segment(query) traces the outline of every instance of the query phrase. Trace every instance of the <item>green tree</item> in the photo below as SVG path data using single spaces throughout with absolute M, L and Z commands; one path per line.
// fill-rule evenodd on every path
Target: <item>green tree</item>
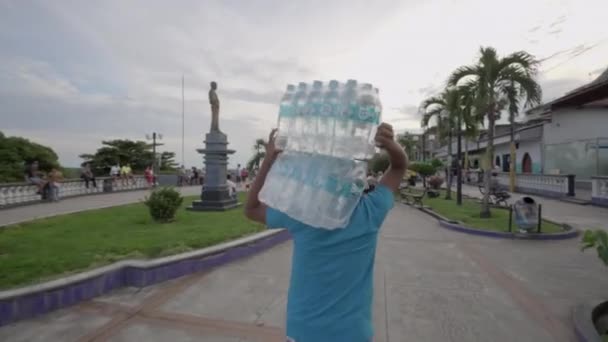
M 414 140 L 412 135 L 408 132 L 407 131 L 402 134 L 398 134 L 397 139 L 398 142 L 404 149 L 409 158 L 413 158 L 417 149 L 417 141 Z
M 160 162 L 160 168 L 159 166 L 160 171 L 171 171 L 175 170 L 178 164 L 176 163 L 174 159 L 175 158 L 175 154 L 176 153 L 172 152 L 165 151 L 160 154 L 160 158 L 159 164 Z
M 446 88 L 440 95 L 431 97 L 423 101 L 421 107 L 424 111 L 422 121 L 422 127 L 428 127 L 431 119 L 435 117 L 439 131 L 444 129 L 447 133 L 447 144 L 448 164 L 446 199 L 451 199 L 452 174 L 451 170 L 452 162 L 452 138 L 454 127 L 456 126 L 455 119 L 460 105 L 459 98 L 461 95 L 457 88 Z
M 522 51 L 513 53 L 501 59 L 494 48 L 483 46 L 480 50 L 480 56 L 478 62 L 473 65 L 460 67 L 451 74 L 448 81 L 448 86 L 455 86 L 460 84 L 475 90 L 475 109 L 478 113 L 483 114 L 488 121 L 488 142 L 486 150 L 486 167 L 484 179 L 486 189 L 490 189 L 491 168 L 494 151 L 494 134 L 495 122 L 506 105 L 524 99 L 524 106 L 531 106 L 540 103 L 542 94 L 541 88 L 535 80 L 535 76 L 537 72 L 538 61 L 529 53 Z M 489 191 L 486 191 L 482 200 L 481 217 L 491 217 L 489 203 Z
M 426 162 L 416 162 L 410 164 L 409 169 L 417 173 L 421 176 L 423 183 L 423 185 L 426 189 L 426 178 L 433 175 L 437 172 L 437 170 L 433 164 Z
M 24 179 L 25 166 L 35 160 L 39 162 L 40 171 L 48 172 L 53 168 L 60 168 L 57 154 L 49 147 L 36 143 L 32 142 L 27 139 L 20 137 L 7 137 L 0 131 L 0 182 L 22 182 Z
M 255 143 L 253 146 L 254 154 L 250 159 L 247 164 L 247 169 L 250 170 L 258 169 L 261 162 L 264 159 L 265 155 L 265 151 L 264 147 L 266 143 L 264 139 L 258 138 L 260 139 L 256 139 Z

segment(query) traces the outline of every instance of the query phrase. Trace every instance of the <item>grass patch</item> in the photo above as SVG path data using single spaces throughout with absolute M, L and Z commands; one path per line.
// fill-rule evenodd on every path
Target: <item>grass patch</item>
M 425 197 L 423 201 L 424 205 L 429 206 L 436 212 L 445 217 L 451 220 L 459 221 L 470 227 L 485 230 L 504 232 L 508 232 L 508 226 L 509 214 L 508 210 L 495 208 L 491 208 L 492 218 L 480 218 L 481 204 L 475 200 L 463 198 L 462 206 L 457 206 L 455 198 L 456 196 L 455 192 L 452 193 L 452 200 L 445 200 L 445 192 L 442 191 L 439 197 L 435 198 L 431 198 Z M 542 229 L 542 233 L 554 233 L 563 232 L 562 226 L 557 225 L 543 220 Z M 513 230 L 517 231 L 517 227 L 513 221 Z
M 184 210 L 197 196 L 185 197 L 182 207 L 178 211 L 175 222 L 161 224 L 153 221 L 143 203 L 132 204 L 110 208 L 94 210 L 37 220 L 0 229 L 0 289 L 24 285 L 70 273 L 104 265 L 123 259 L 132 258 L 152 258 L 175 254 L 216 244 L 264 230 L 264 226 L 250 221 L 244 215 L 241 207 L 225 212 L 192 212 Z M 245 202 L 245 195 L 240 193 L 240 201 Z

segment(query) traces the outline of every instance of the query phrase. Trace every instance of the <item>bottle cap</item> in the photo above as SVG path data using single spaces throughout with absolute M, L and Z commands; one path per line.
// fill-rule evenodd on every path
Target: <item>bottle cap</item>
M 295 91 L 295 85 L 291 84 L 288 84 L 287 87 L 287 92 L 291 92 Z
M 337 89 L 339 85 L 339 82 L 336 80 L 331 80 L 329 83 L 329 88 L 333 90 Z

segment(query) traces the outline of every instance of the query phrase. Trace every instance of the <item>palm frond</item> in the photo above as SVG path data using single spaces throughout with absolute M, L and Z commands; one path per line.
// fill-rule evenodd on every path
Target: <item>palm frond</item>
M 448 87 L 455 86 L 462 80 L 469 77 L 479 77 L 483 76 L 479 74 L 480 69 L 475 65 L 470 66 L 462 66 L 456 69 L 449 77 L 447 83 Z
M 443 97 L 441 96 L 433 96 L 429 98 L 424 100 L 421 104 L 420 106 L 422 109 L 426 109 L 431 106 L 434 105 L 444 106 L 445 105 L 445 101 Z
M 524 72 L 530 76 L 536 75 L 538 68 L 539 63 L 534 56 L 524 51 L 517 51 L 501 59 L 499 65 L 499 69 L 501 70 L 507 67 L 512 66 L 517 68 L 521 68 Z

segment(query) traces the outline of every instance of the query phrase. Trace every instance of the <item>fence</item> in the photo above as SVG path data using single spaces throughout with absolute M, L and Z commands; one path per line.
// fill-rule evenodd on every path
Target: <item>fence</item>
M 596 205 L 608 207 L 608 176 L 592 176 L 592 195 L 591 202 Z
M 61 182 L 59 189 L 59 197 L 64 198 L 94 194 L 143 189 L 148 187 L 146 180 L 143 176 L 134 176 L 133 179 L 125 180 L 119 179 L 115 181 L 109 177 L 96 178 L 96 188 L 93 185 L 90 181 L 88 189 L 82 179 L 67 179 Z M 38 187 L 35 185 L 24 183 L 8 183 L 6 184 L 0 184 L 0 209 L 10 207 L 29 204 L 43 201 L 41 195 L 37 193 Z
M 575 175 L 552 175 L 530 174 L 516 173 L 515 191 L 518 192 L 551 197 L 556 197 L 575 196 Z M 507 188 L 509 187 L 509 172 L 497 172 L 496 178 L 501 186 Z M 471 173 L 469 182 L 475 184 L 483 182 L 483 175 L 482 171 Z

